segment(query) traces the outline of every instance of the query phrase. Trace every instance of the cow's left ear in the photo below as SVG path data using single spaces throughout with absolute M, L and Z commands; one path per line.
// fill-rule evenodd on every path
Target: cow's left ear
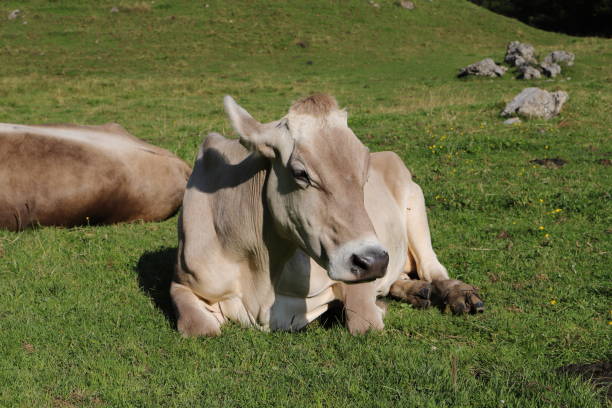
M 224 97 L 224 106 L 233 127 L 240 136 L 240 143 L 248 149 L 252 151 L 256 151 L 269 159 L 280 158 L 285 164 L 288 160 L 293 150 L 293 140 L 286 127 L 278 126 L 277 122 L 266 124 L 262 124 L 256 120 L 229 95 Z

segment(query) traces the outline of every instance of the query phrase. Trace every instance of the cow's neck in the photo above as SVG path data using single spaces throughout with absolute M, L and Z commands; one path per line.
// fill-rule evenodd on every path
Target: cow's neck
M 240 237 L 234 237 L 232 244 L 240 243 L 242 253 L 249 261 L 250 267 L 254 272 L 263 276 L 268 276 L 273 283 L 281 273 L 283 267 L 289 258 L 295 253 L 297 246 L 280 235 L 275 227 L 273 219 L 266 203 L 265 192 L 268 179 L 271 170 L 269 162 L 264 158 L 253 154 L 245 160 L 251 160 L 257 169 L 243 186 L 245 194 L 240 196 L 249 198 L 249 203 L 241 203 L 243 225 L 240 226 Z

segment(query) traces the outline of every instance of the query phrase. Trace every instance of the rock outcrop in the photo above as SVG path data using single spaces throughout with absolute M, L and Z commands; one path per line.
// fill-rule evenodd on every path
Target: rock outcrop
M 505 109 L 501 112 L 501 116 L 508 117 L 518 115 L 531 118 L 540 118 L 549 119 L 559 114 L 563 105 L 568 99 L 568 94 L 563 91 L 550 92 L 537 88 L 526 88 L 520 93 L 510 102 L 506 105 Z
M 503 75 L 507 70 L 505 67 L 498 65 L 491 58 L 487 58 L 483 60 L 470 65 L 460 70 L 458 77 L 462 77 L 470 75 L 480 76 L 495 77 L 499 77 Z
M 551 78 L 553 78 L 557 76 L 557 75 L 561 73 L 561 66 L 555 63 L 549 63 L 545 62 L 541 64 L 540 63 L 540 68 L 545 75 Z
M 511 41 L 507 46 L 506 53 L 504 61 L 512 66 L 519 67 L 525 64 L 537 64 L 537 61 L 535 57 L 535 50 L 533 46 L 529 44 L 525 43 L 521 43 L 517 41 Z
M 21 10 L 17 9 L 15 9 L 9 13 L 8 18 L 10 20 L 14 20 L 21 16 Z
M 518 78 L 521 79 L 537 79 L 541 78 L 541 71 L 536 68 L 532 66 L 527 64 L 522 64 L 518 69 L 518 74 L 519 72 Z
M 572 53 L 561 50 L 557 50 L 552 52 L 545 57 L 544 62 L 549 64 L 553 63 L 558 64 L 563 64 L 571 67 L 574 63 L 575 55 Z

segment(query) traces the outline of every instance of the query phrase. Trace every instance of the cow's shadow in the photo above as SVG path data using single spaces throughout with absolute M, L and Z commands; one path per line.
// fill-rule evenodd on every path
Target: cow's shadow
M 151 298 L 157 308 L 163 312 L 166 318 L 171 324 L 173 328 L 176 328 L 176 315 L 171 300 L 169 291 L 174 271 L 174 267 L 177 254 L 177 248 L 166 247 L 153 251 L 147 251 L 141 256 L 135 269 L 138 277 L 139 286 L 144 293 Z

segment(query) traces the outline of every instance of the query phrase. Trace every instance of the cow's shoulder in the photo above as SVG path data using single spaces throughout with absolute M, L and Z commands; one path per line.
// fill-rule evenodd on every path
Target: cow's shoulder
M 203 155 L 209 155 L 222 157 L 225 162 L 229 164 L 235 164 L 246 158 L 250 153 L 245 147 L 241 145 L 237 139 L 229 139 L 218 133 L 210 133 L 204 140 L 202 144 L 201 151 Z
M 370 168 L 375 170 L 384 174 L 385 178 L 389 177 L 393 178 L 398 176 L 403 177 L 410 177 L 410 173 L 403 161 L 395 152 L 387 151 L 371 153 L 370 158 Z
M 229 139 L 217 133 L 210 133 L 204 140 L 201 146 L 196 164 L 204 167 L 207 173 L 218 171 L 226 175 L 244 171 L 248 164 L 252 162 L 253 154 L 240 144 L 237 139 Z
M 400 157 L 396 153 L 388 151 L 371 153 L 370 160 L 370 173 L 375 172 L 377 177 L 370 177 L 370 179 L 380 183 L 386 184 L 379 187 L 386 187 L 399 202 L 402 201 L 406 194 L 408 185 L 412 179 L 412 175 Z

